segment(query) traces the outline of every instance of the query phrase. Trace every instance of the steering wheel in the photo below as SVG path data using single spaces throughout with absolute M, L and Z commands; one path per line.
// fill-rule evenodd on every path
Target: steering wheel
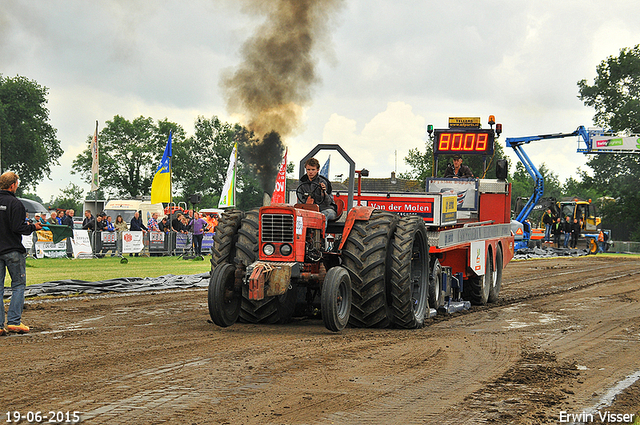
M 311 181 L 300 184 L 296 190 L 296 194 L 297 198 L 300 203 L 305 203 L 310 195 L 316 204 L 321 204 L 325 199 L 325 194 L 320 184 L 314 181 Z M 306 187 L 310 188 L 308 192 L 304 190 Z

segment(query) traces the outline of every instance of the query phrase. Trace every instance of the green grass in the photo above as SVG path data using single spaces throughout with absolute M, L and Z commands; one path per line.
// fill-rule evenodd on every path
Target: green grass
M 99 259 L 68 259 L 64 258 L 54 259 L 27 259 L 26 264 L 27 285 L 59 280 L 74 279 L 86 281 L 98 281 L 107 279 L 127 277 L 156 277 L 169 274 L 180 275 L 190 275 L 204 273 L 211 270 L 210 257 L 204 257 L 204 261 L 186 260 L 176 257 L 126 257 L 129 263 L 121 264 L 119 257 L 107 257 Z M 10 278 L 7 272 L 5 279 L 5 286 L 10 286 Z

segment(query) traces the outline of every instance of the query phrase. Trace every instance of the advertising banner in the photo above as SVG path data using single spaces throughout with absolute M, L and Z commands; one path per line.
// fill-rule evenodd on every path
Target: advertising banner
M 140 253 L 144 248 L 143 231 L 122 231 L 123 244 L 123 253 Z
M 87 230 L 73 230 L 74 236 L 71 240 L 73 253 L 74 258 L 79 259 L 83 259 L 92 258 L 93 256 L 89 234 Z
M 35 245 L 36 258 L 60 258 L 68 256 L 66 252 L 67 238 L 55 244 L 53 242 L 53 235 L 51 231 L 40 230 L 36 232 L 37 237 Z M 30 239 L 33 236 L 29 236 Z
M 101 234 L 101 252 L 105 252 L 110 251 L 115 253 L 117 248 L 116 243 L 117 237 L 116 232 L 112 232 L 103 231 Z
M 28 252 L 33 248 L 34 244 L 33 238 L 33 234 L 29 234 L 31 235 L 22 235 L 22 244 Z
M 149 248 L 150 252 L 156 252 L 165 250 L 165 233 L 157 231 L 149 231 Z
M 623 137 L 605 136 L 594 136 L 592 144 L 592 150 L 597 151 L 601 150 L 606 151 L 612 151 L 612 150 L 624 152 L 640 152 L 640 136 L 636 135 L 636 136 Z
M 205 251 L 211 251 L 212 248 L 214 243 L 213 239 L 214 235 L 213 233 L 205 233 L 203 237 L 202 246 L 202 250 Z
M 426 191 L 430 193 L 454 193 L 457 197 L 457 211 L 477 211 L 478 207 L 478 190 L 479 181 L 475 179 L 443 178 L 428 178 L 426 184 Z
M 192 242 L 191 241 L 191 234 L 177 233 L 176 236 L 176 250 L 185 251 L 189 250 L 191 247 Z

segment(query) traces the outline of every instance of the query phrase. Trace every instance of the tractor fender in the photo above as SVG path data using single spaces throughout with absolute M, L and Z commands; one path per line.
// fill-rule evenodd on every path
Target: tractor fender
M 365 221 L 370 219 L 371 215 L 375 208 L 367 206 L 354 206 L 349 212 L 345 221 L 345 225 L 340 244 L 339 249 L 342 249 L 347 240 L 351 230 L 352 230 L 353 226 L 356 221 Z

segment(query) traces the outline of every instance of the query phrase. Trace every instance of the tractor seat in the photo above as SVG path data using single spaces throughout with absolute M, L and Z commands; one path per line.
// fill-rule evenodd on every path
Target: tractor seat
M 344 199 L 340 198 L 334 198 L 334 202 L 337 206 L 336 217 L 335 221 L 338 221 L 346 208 L 345 202 Z

